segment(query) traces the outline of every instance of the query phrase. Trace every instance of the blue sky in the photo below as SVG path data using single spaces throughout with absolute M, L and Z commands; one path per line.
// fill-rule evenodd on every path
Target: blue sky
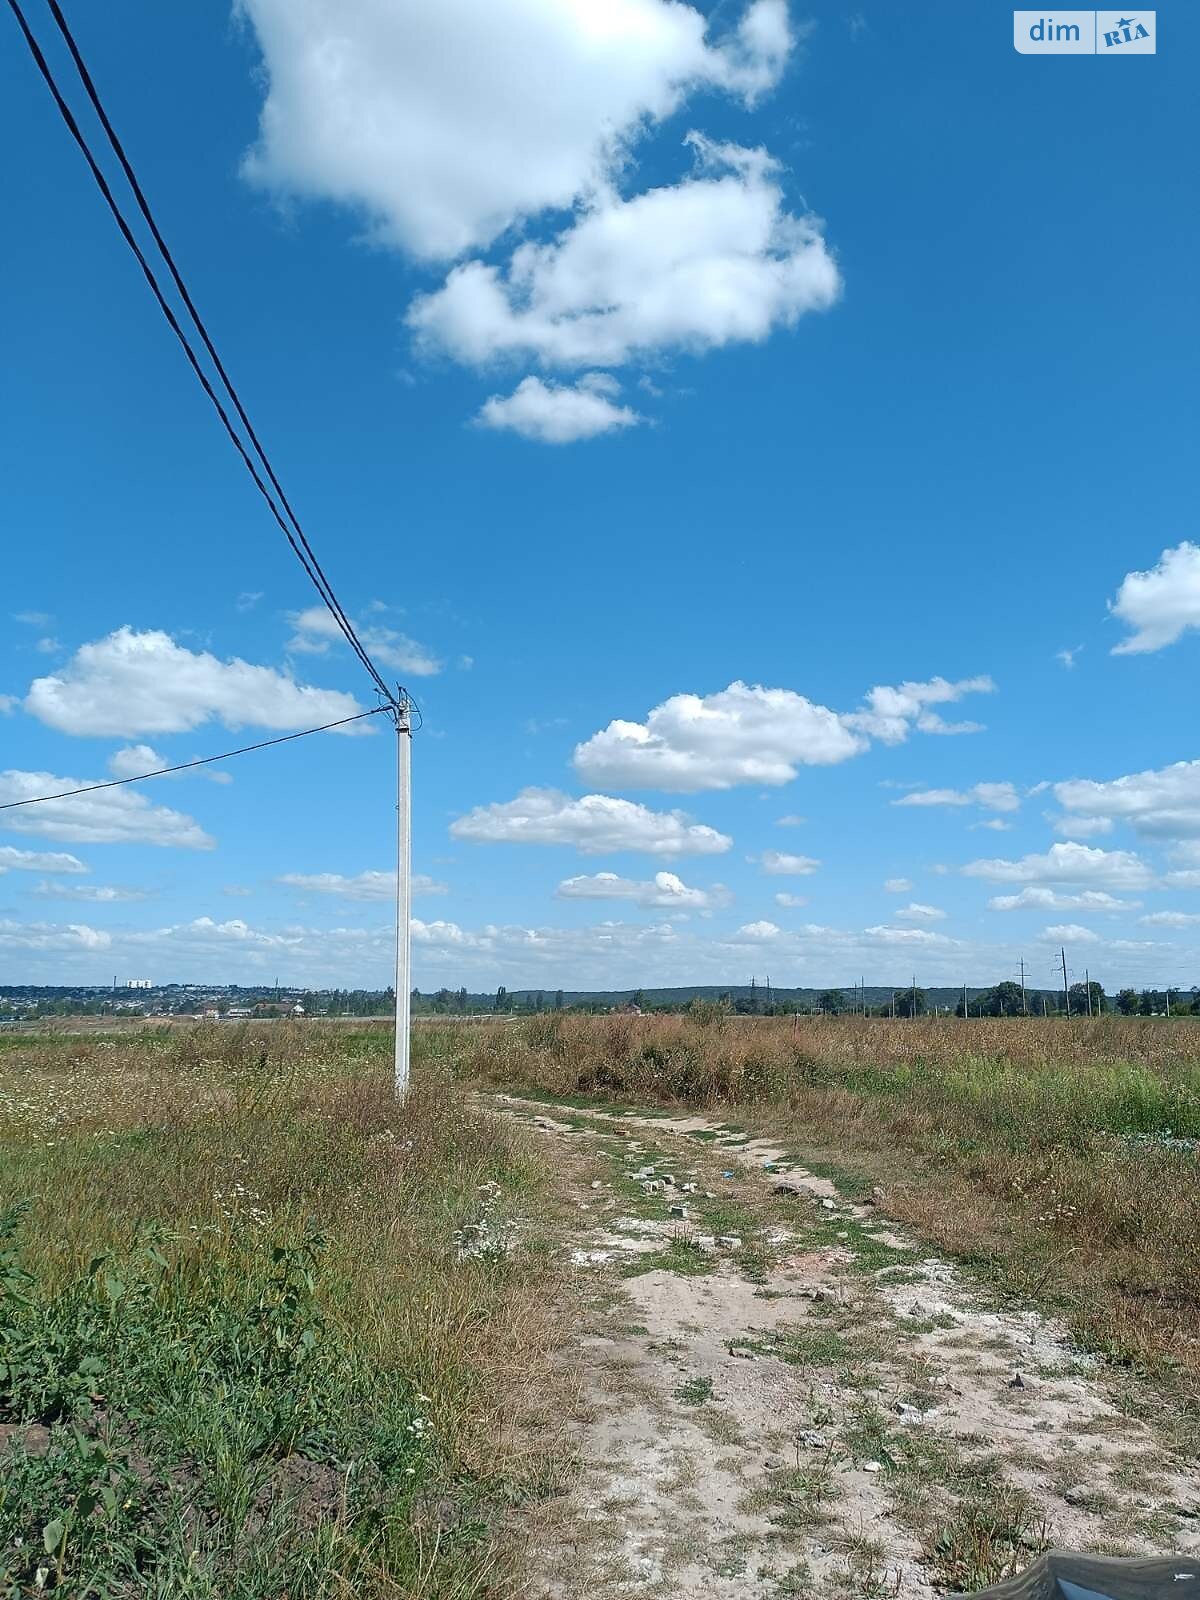
M 1056 948 L 1106 983 L 1200 984 L 1200 772 L 1188 691 L 1200 662 L 1200 554 L 1195 501 L 1198 13 L 1160 9 L 1158 54 L 1126 61 L 1018 56 L 1008 9 L 938 2 L 902 8 L 561 0 L 306 0 L 149 8 L 119 0 L 98 18 L 76 7 L 76 34 L 176 255 L 324 564 L 383 667 L 417 694 L 426 724 L 415 745 L 416 982 L 577 988 L 683 982 L 992 982 L 1026 968 L 1048 984 Z M 3 799 L 218 751 L 373 703 L 365 674 L 321 629 L 312 593 L 207 408 L 15 34 L 0 63 L 11 234 L 2 262 L 5 316 Z M 392 741 L 380 718 L 366 736 L 320 735 L 210 772 L 0 816 L 0 981 L 389 981 Z M 65 81 L 46 13 L 30 13 Z

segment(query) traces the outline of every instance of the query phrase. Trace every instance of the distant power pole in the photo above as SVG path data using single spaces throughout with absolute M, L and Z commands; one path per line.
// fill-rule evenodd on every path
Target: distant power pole
M 893 990 L 891 994 L 890 1007 L 890 1013 L 893 1021 L 895 1018 L 895 991 Z
M 917 1012 L 917 1000 L 915 975 L 914 974 L 912 980 L 911 1003 L 911 1013 L 913 1020 L 916 1020 Z
M 1028 1009 L 1025 980 L 1026 976 L 1026 967 L 1022 956 L 1019 960 L 1019 973 L 1022 1001 L 1022 1010 L 1024 1015 L 1028 1017 Z
M 1087 1014 L 1090 1020 L 1093 1014 L 1091 989 L 1090 986 L 1090 970 L 1085 967 L 1085 991 L 1087 1003 Z
M 1065 948 L 1060 946 L 1060 951 L 1064 990 L 1064 997 L 1066 1016 L 1069 1018 L 1071 1014 L 1070 1009 L 1069 990 L 1067 972 L 1067 967 L 1065 959 Z
M 963 996 L 964 1020 L 968 1018 L 969 1014 L 968 1005 L 968 996 L 966 983 L 963 984 Z

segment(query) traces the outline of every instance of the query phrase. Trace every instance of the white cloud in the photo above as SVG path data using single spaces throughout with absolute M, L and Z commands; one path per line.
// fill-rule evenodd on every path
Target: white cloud
M 786 814 L 776 819 L 776 826 L 787 827 L 792 827 L 804 825 L 807 819 L 804 816 L 796 814 Z
M 1200 628 L 1200 547 L 1187 540 L 1177 546 L 1164 550 L 1158 563 L 1150 570 L 1129 572 L 1123 580 L 1115 600 L 1109 604 L 1111 612 L 1135 631 L 1113 648 L 1112 654 L 1146 653 L 1159 650 L 1175 642 L 1190 628 Z
M 367 870 L 353 876 L 327 872 L 312 874 L 291 873 L 281 875 L 276 881 L 283 885 L 304 891 L 332 896 L 350 901 L 373 902 L 392 902 L 396 893 L 396 875 L 394 871 Z M 447 892 L 447 885 L 422 874 L 415 874 L 410 882 L 413 895 L 441 894 Z
M 933 921 L 945 919 L 947 913 L 943 910 L 934 906 L 917 902 L 913 902 L 895 914 L 906 921 Z
M 14 831 L 62 840 L 69 843 L 135 843 L 195 849 L 211 848 L 214 842 L 190 816 L 149 802 L 143 795 L 128 788 L 114 788 L 63 800 L 49 800 L 5 814 L 5 826 Z M 92 780 L 58 776 L 45 772 L 10 770 L 0 773 L 0 802 L 22 800 L 82 787 Z
M 582 382 L 574 386 L 546 382 L 535 376 L 527 376 L 508 397 L 493 395 L 484 404 L 477 419 L 481 425 L 497 431 L 511 431 L 529 440 L 552 444 L 570 443 L 634 426 L 642 420 L 632 408 L 615 404 L 608 395 Z
M 1045 854 L 1029 854 L 1017 860 L 989 859 L 970 862 L 960 870 L 966 875 L 999 882 L 1101 885 L 1112 888 L 1133 889 L 1149 886 L 1153 881 L 1153 875 L 1147 865 L 1134 853 L 1122 851 L 1109 851 L 1072 842 L 1054 843 Z
M 1064 893 L 1051 888 L 1028 886 L 1016 894 L 992 897 L 988 902 L 988 908 L 997 911 L 1008 911 L 1029 909 L 1082 910 L 1115 913 L 1137 908 L 1141 902 L 1117 898 L 1106 891 L 1092 890 Z
M 1113 820 L 1109 817 L 1099 816 L 1082 816 L 1068 813 L 1054 819 L 1054 830 L 1067 837 L 1082 838 L 1091 838 L 1110 834 L 1114 828 Z
M 673 114 L 695 89 L 718 88 L 753 101 L 779 80 L 792 43 L 784 0 L 756 0 L 730 35 L 709 40 L 705 17 L 694 6 L 662 0 L 495 0 L 482 8 L 473 0 L 387 0 L 241 0 L 263 53 L 267 85 L 257 143 L 242 167 L 248 179 L 277 192 L 347 204 L 363 215 L 374 238 L 428 259 L 450 259 L 491 242 L 513 225 L 606 192 L 646 127 Z
M 914 886 L 912 880 L 902 877 L 886 879 L 883 886 L 886 892 L 896 894 L 910 892 Z
M 687 135 L 700 167 L 695 176 L 624 199 L 610 188 L 597 193 L 566 230 L 548 243 L 525 242 L 516 249 L 505 271 L 475 259 L 453 269 L 442 289 L 416 300 L 407 320 L 424 347 L 447 352 L 466 364 L 483 365 L 500 356 L 532 359 L 552 367 L 610 366 L 667 350 L 703 351 L 736 342 L 761 342 L 777 327 L 791 326 L 805 313 L 830 308 L 840 291 L 839 273 L 822 237 L 819 219 L 786 211 L 777 165 L 763 150 L 713 142 L 694 132 Z
M 981 731 L 982 725 L 974 722 L 948 723 L 928 708 L 934 705 L 953 703 L 970 694 L 995 692 L 996 685 L 989 676 L 982 675 L 954 682 L 939 676 L 924 682 L 907 681 L 897 686 L 877 686 L 868 692 L 866 709 L 845 717 L 846 724 L 888 744 L 903 742 L 914 725 L 919 731 L 941 735 L 954 735 Z
M 37 628 L 43 628 L 47 626 L 53 621 L 53 617 L 47 613 L 36 611 L 26 611 L 12 614 L 14 620 L 25 625 Z
M 19 703 L 17 697 L 5 694 L 0 694 L 0 715 L 8 715 L 15 710 Z
M 780 936 L 782 930 L 772 922 L 765 920 L 759 920 L 742 926 L 737 929 L 737 936 L 753 940 L 771 940 Z
M 863 937 L 866 942 L 887 946 L 908 946 L 924 948 L 950 948 L 957 942 L 944 935 L 917 928 L 898 928 L 888 925 L 877 925 L 865 929 Z
M 41 881 L 32 892 L 39 897 L 106 904 L 144 901 L 149 897 L 147 891 L 126 886 L 87 884 L 66 884 L 50 881 Z
M 1200 760 L 1178 762 L 1158 770 L 1149 770 L 1107 781 L 1073 779 L 1053 784 L 1053 795 L 1068 814 L 1055 825 L 1064 830 L 1070 821 L 1082 820 L 1086 832 L 1109 831 L 1115 822 L 1128 823 L 1141 836 L 1164 839 L 1200 838 Z
M 947 725 L 930 728 L 927 706 L 994 688 L 990 679 L 976 678 L 953 684 L 944 679 L 871 689 L 865 710 L 842 715 L 791 690 L 748 685 L 740 680 L 711 695 L 677 694 L 651 710 L 644 723 L 617 719 L 574 749 L 574 767 L 586 781 L 610 787 L 645 787 L 682 792 L 729 788 L 742 783 L 784 784 L 795 778 L 800 766 L 836 764 L 867 750 L 871 736 L 896 744 L 914 727 L 945 733 Z
M 121 747 L 110 756 L 107 764 L 110 772 L 115 778 L 135 778 L 147 776 L 153 773 L 163 773 L 173 779 L 185 777 L 184 773 L 165 774 L 164 770 L 173 763 L 145 743 Z M 233 779 L 229 773 L 207 766 L 192 769 L 190 775 L 223 785 L 232 783 Z
M 776 893 L 774 897 L 776 904 L 784 908 L 795 909 L 806 906 L 809 902 L 808 897 L 784 891 Z
M 983 819 L 969 824 L 969 831 L 987 830 L 992 831 L 1012 831 L 1013 824 L 998 817 Z
M 807 856 L 771 850 L 767 850 L 758 858 L 766 874 L 775 875 L 806 876 L 816 872 L 821 864 L 819 860 Z
M 1013 784 L 1006 782 L 979 782 L 966 791 L 949 788 L 912 791 L 891 802 L 894 807 L 964 807 L 976 805 L 988 810 L 1007 813 L 1019 809 L 1020 799 Z
M 724 885 L 715 885 L 708 889 L 687 886 L 675 873 L 660 871 L 649 881 L 630 880 L 610 872 L 582 875 L 565 880 L 558 885 L 556 893 L 560 898 L 583 899 L 624 900 L 649 908 L 705 911 L 728 902 L 731 897 Z
M 553 789 L 525 788 L 514 801 L 478 806 L 450 825 L 452 837 L 480 842 L 505 842 L 571 845 L 585 855 L 629 850 L 667 857 L 721 853 L 729 849 L 733 840 L 710 827 L 694 823 L 682 811 L 658 812 L 626 800 L 594 793 L 576 799 Z
M 1077 924 L 1070 923 L 1049 926 L 1044 929 L 1040 937 L 1044 940 L 1062 945 L 1068 943 L 1077 944 L 1081 943 L 1088 944 L 1099 943 L 1099 938 L 1095 933 L 1087 928 Z
M 1076 658 L 1084 649 L 1083 644 L 1068 648 L 1064 648 L 1056 652 L 1056 659 L 1068 670 L 1073 669 L 1076 663 Z
M 1177 911 L 1160 911 L 1151 914 L 1145 915 L 1138 919 L 1141 924 L 1149 926 L 1158 926 L 1182 928 L 1200 924 L 1200 913 L 1189 913 Z
M 22 870 L 54 873 L 77 874 L 87 873 L 90 869 L 74 855 L 66 853 L 29 851 L 6 845 L 0 847 L 0 874 L 12 870 Z
M 382 666 L 410 676 L 430 676 L 439 674 L 444 664 L 422 645 L 402 633 L 382 624 L 361 624 L 354 622 L 355 632 L 370 655 Z M 295 632 L 286 646 L 290 652 L 325 655 L 332 644 L 344 644 L 344 636 L 335 618 L 324 605 L 316 605 L 288 615 Z
M 169 762 L 147 744 L 137 744 L 122 747 L 110 756 L 107 764 L 110 772 L 114 777 L 121 778 L 137 777 L 165 767 Z
M 127 625 L 101 640 L 82 646 L 60 673 L 34 680 L 24 703 L 26 710 L 60 732 L 75 735 L 131 737 L 145 734 L 183 732 L 216 720 L 233 729 L 248 725 L 277 729 L 297 729 L 350 716 L 363 709 L 350 694 L 304 686 L 280 671 L 234 659 L 225 663 L 210 653 L 189 651 L 160 630 L 137 633 Z
M 90 952 L 108 948 L 111 943 L 111 936 L 108 932 L 79 924 L 58 925 L 41 923 L 22 924 L 9 919 L 0 919 L 0 948 L 10 950 L 64 952 Z

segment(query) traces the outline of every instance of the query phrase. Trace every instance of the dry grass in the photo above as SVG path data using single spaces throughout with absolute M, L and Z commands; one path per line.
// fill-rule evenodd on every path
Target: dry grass
M 126 1406 L 121 1435 L 169 1487 L 183 1471 L 202 1510 L 176 1536 L 156 1527 L 159 1573 L 136 1592 L 223 1596 L 359 1594 L 463 1597 L 506 1592 L 512 1565 L 507 1524 L 512 1503 L 546 1492 L 559 1410 L 551 1376 L 557 1329 L 550 1227 L 558 1200 L 523 1131 L 473 1112 L 449 1075 L 424 1069 L 402 1110 L 390 1092 L 390 1033 L 279 1024 L 266 1029 L 200 1027 L 105 1038 L 5 1038 L 0 1056 L 0 1209 L 25 1203 L 20 1270 L 33 1276 L 33 1311 L 23 1311 L 0 1282 L 0 1343 L 31 1352 L 24 1384 L 0 1385 L 0 1423 L 45 1423 L 61 1439 Z M 212 1344 L 212 1329 L 228 1327 L 230 1348 L 253 1347 L 266 1301 L 285 1307 L 284 1345 L 305 1326 L 319 1330 L 320 1361 L 312 1368 L 299 1341 L 293 1367 L 271 1366 L 283 1388 L 313 1387 L 318 1421 L 297 1439 L 261 1438 L 253 1427 L 258 1400 L 188 1390 L 189 1375 L 156 1367 L 153 1328 L 179 1330 L 177 1354 Z M 325 1526 L 274 1523 L 279 1559 L 261 1574 L 240 1546 L 248 1499 L 293 1450 L 366 1487 Z M 20 1551 L 42 1551 L 43 1530 L 81 1503 L 58 1445 L 18 1495 L 0 1496 L 0 1543 L 0 1575 L 19 1578 Z M 48 1386 L 97 1317 L 118 1363 L 141 1362 L 141 1387 L 116 1374 L 66 1402 Z M 116 1514 L 100 1575 L 114 1594 L 146 1538 Z M 133 1285 L 145 1315 L 118 1329 L 105 1287 L 115 1275 Z M 283 1292 L 272 1251 L 298 1263 Z M 148 1240 L 166 1265 L 145 1268 Z
M 915 1022 L 847 1018 L 727 1019 L 711 1018 L 540 1018 L 514 1025 L 460 1025 L 425 1043 L 477 1079 L 648 1104 L 684 1103 L 764 1128 L 845 1182 L 886 1182 L 889 1212 L 1017 1291 L 1059 1306 L 1092 1345 L 1116 1357 L 1170 1368 L 1194 1405 L 1200 1392 L 1200 1173 L 1190 1140 L 1200 1139 L 1200 1029 L 1190 1023 L 1108 1018 L 1095 1021 L 925 1019 Z

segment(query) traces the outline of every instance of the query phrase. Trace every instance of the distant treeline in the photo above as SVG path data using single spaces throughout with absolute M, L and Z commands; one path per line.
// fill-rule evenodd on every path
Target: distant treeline
M 1109 996 L 1098 982 L 1072 984 L 1069 991 L 1025 988 L 1008 979 L 990 987 L 928 987 L 850 986 L 842 988 L 788 988 L 754 982 L 741 986 L 706 985 L 602 991 L 531 989 L 472 992 L 464 988 L 412 992 L 413 1014 L 473 1016 L 493 1014 L 526 1015 L 557 1011 L 600 1014 L 616 1012 L 681 1013 L 695 1007 L 716 1007 L 735 1015 L 851 1014 L 904 1018 L 931 1014 L 965 1016 L 1043 1016 L 1085 1015 L 1200 1015 L 1200 988 L 1163 990 L 1125 988 Z M 104 987 L 6 986 L 0 993 L 0 1022 L 58 1016 L 112 1015 L 128 1018 L 181 1015 L 264 1018 L 291 1014 L 298 1003 L 308 1017 L 387 1017 L 394 1009 L 394 990 L 336 989 L 315 990 L 277 986 L 191 986 L 173 984 L 140 991 Z

